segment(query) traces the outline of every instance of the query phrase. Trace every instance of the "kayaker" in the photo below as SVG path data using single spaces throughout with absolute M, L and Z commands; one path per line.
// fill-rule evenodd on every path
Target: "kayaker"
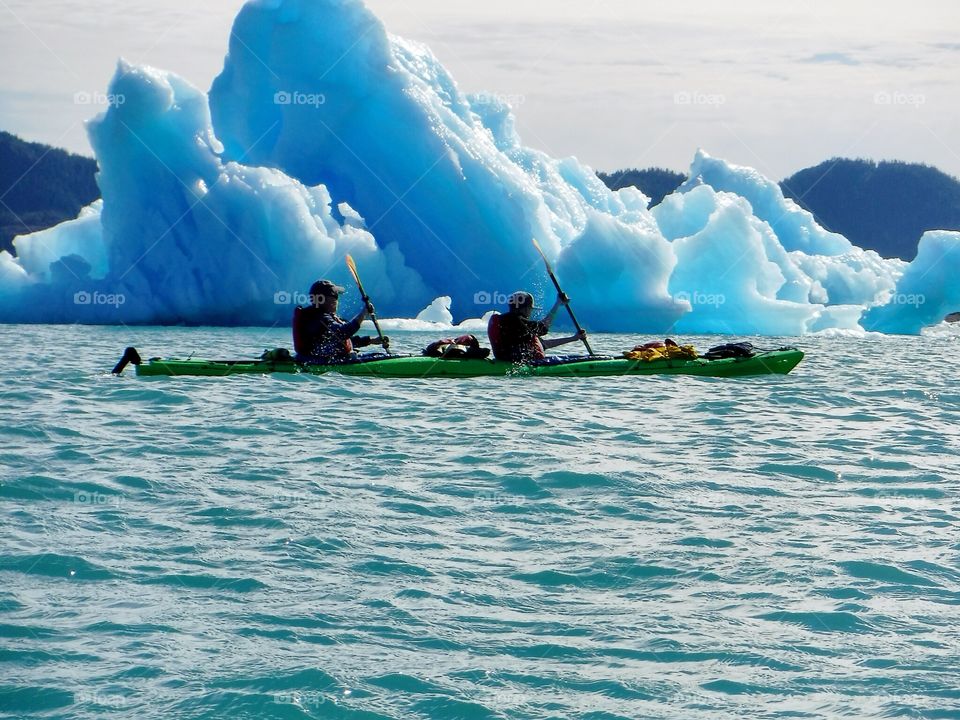
M 337 315 L 339 297 L 346 289 L 328 280 L 317 280 L 310 288 L 310 305 L 306 307 L 297 306 L 293 318 L 293 341 L 298 360 L 306 362 L 339 362 L 356 357 L 355 348 L 384 343 L 385 338 L 356 335 L 361 324 L 373 311 L 373 307 L 364 307 L 352 320 L 347 321 Z
M 499 360 L 517 363 L 525 363 L 545 358 L 545 350 L 573 342 L 582 341 L 586 336 L 586 331 L 581 331 L 571 336 L 547 340 L 542 338 L 549 333 L 551 325 L 560 307 L 568 303 L 569 299 L 564 293 L 559 294 L 555 303 L 548 313 L 539 321 L 531 320 L 530 316 L 535 308 L 534 298 L 529 292 L 519 291 L 512 294 L 508 300 L 509 310 L 505 313 L 492 315 L 488 325 L 488 334 L 495 357 Z

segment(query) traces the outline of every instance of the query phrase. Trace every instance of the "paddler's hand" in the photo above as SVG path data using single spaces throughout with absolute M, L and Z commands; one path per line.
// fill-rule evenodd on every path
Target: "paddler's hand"
M 587 332 L 584 330 L 580 330 L 579 332 L 574 335 L 575 340 L 581 341 L 586 340 L 587 336 Z
M 381 337 L 376 337 L 371 339 L 371 344 L 378 345 L 385 347 L 389 346 L 389 337 L 385 336 Z

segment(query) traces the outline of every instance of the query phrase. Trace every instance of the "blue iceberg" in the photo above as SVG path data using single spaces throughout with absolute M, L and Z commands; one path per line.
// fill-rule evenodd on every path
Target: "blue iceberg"
M 795 335 L 833 328 L 915 333 L 958 307 L 959 298 L 942 284 L 960 270 L 959 233 L 928 234 L 913 265 L 882 258 L 823 228 L 760 173 L 697 152 L 686 183 L 654 209 L 636 189 L 608 190 L 589 167 L 572 158 L 554 158 L 521 144 L 510 107 L 491 95 L 466 95 L 426 46 L 392 36 L 360 0 L 262 0 L 246 3 L 235 20 L 223 69 L 207 95 L 172 73 L 120 61 L 108 92 L 125 99 L 88 123 L 103 198 L 74 221 L 16 239 L 17 258 L 0 253 L 0 321 L 12 322 L 284 324 L 314 278 L 328 277 L 348 286 L 344 255 L 353 254 L 382 315 L 412 317 L 440 297 L 452 323 L 479 317 L 503 304 L 506 295 L 523 286 L 547 304 L 553 291 L 531 241 L 538 238 L 588 330 Z M 900 302 L 906 294 L 930 299 L 924 304 Z

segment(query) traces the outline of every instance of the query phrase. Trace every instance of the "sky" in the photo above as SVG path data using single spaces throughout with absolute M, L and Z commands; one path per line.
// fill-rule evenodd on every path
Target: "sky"
M 427 43 L 465 91 L 491 93 L 511 100 L 524 144 L 558 157 L 574 156 L 597 170 L 658 166 L 685 171 L 698 148 L 738 164 L 753 166 L 775 180 L 835 156 L 926 162 L 960 177 L 960 3 L 955 0 L 830 0 L 727 0 L 723 1 L 570 0 L 366 0 L 392 33 Z M 83 122 L 105 109 L 105 92 L 118 58 L 171 70 L 206 90 L 222 66 L 230 25 L 243 0 L 0 0 L 0 130 L 92 155 Z

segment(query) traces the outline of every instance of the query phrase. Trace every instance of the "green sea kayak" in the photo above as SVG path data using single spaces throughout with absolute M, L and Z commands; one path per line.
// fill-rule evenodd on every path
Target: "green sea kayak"
M 543 377 L 585 377 L 631 375 L 689 375 L 707 377 L 738 377 L 789 373 L 805 356 L 796 348 L 784 348 L 779 350 L 760 353 L 748 358 L 698 359 L 638 361 L 619 358 L 580 356 L 564 359 L 554 359 L 542 364 L 521 366 L 488 359 L 442 359 L 420 356 L 382 356 L 378 359 L 327 365 L 298 363 L 291 360 L 218 360 L 153 358 L 141 363 L 138 354 L 133 360 L 137 376 L 226 376 L 231 375 L 281 373 L 337 374 L 389 378 L 473 377 L 513 375 Z

